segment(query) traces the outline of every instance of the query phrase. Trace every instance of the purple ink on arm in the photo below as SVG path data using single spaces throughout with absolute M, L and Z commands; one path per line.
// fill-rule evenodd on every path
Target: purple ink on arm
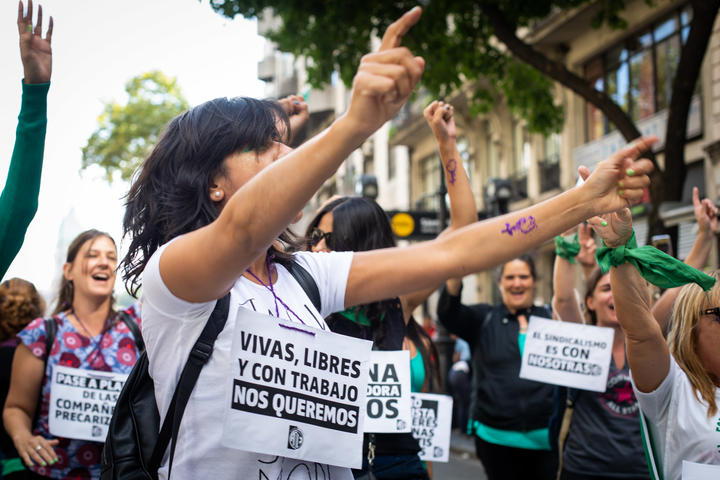
M 501 230 L 501 233 L 506 233 L 513 237 L 514 232 L 519 232 L 525 234 L 529 233 L 537 228 L 537 224 L 535 219 L 532 215 L 528 217 L 522 217 L 512 226 L 508 223 L 505 224 L 505 229 Z
M 446 170 L 450 178 L 449 179 L 450 185 L 454 185 L 456 178 L 456 167 L 457 165 L 455 160 L 454 159 L 450 159 L 447 163 L 446 168 Z

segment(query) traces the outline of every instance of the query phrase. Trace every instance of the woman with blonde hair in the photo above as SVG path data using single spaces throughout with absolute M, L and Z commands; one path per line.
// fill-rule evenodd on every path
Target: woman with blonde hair
M 629 211 L 625 209 L 606 217 L 607 228 L 598 230 L 606 245 L 598 253 L 599 263 L 609 272 L 617 318 L 625 335 L 633 386 L 643 416 L 644 436 L 650 447 L 648 451 L 652 476 L 657 479 L 659 473 L 665 480 L 678 480 L 694 470 L 705 470 L 708 465 L 720 465 L 720 436 L 718 410 L 720 403 L 720 301 L 720 276 L 717 271 L 707 276 L 668 257 L 658 259 L 655 251 L 651 259 L 643 258 L 643 249 L 637 249 Z M 688 283 L 679 293 L 675 302 L 671 328 L 666 343 L 662 328 L 653 315 L 650 291 L 640 272 L 655 283 Z

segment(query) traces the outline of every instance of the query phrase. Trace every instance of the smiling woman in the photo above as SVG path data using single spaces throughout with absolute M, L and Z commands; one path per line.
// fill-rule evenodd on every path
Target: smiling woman
M 135 343 L 140 318 L 134 308 L 118 313 L 113 308 L 113 287 L 115 282 L 117 263 L 117 251 L 114 241 L 108 234 L 95 230 L 88 230 L 77 236 L 69 247 L 55 309 L 50 319 L 37 318 L 18 334 L 21 342 L 17 348 L 13 362 L 10 387 L 3 415 L 5 425 L 23 462 L 39 477 L 67 478 L 70 474 L 98 478 L 100 473 L 100 455 L 103 443 L 77 437 L 74 433 L 50 428 L 51 396 L 55 387 L 53 373 L 60 367 L 68 369 L 63 371 L 68 376 L 80 379 L 87 370 L 128 374 L 138 355 L 138 348 Z M 50 351 L 46 351 L 55 330 Z
M 467 341 L 472 349 L 473 374 L 472 387 L 475 392 L 470 410 L 469 432 L 475 436 L 476 452 L 484 467 L 490 480 L 531 478 L 546 479 L 554 478 L 556 470 L 556 459 L 550 448 L 547 426 L 552 408 L 553 386 L 518 378 L 529 318 L 533 316 L 549 318 L 551 313 L 547 308 L 533 305 L 536 279 L 534 260 L 527 253 L 504 264 L 498 270 L 496 280 L 502 296 L 502 303 L 498 305 L 481 304 L 466 306 L 460 300 L 462 283 L 457 279 L 450 279 L 442 291 L 438 306 L 438 317 L 448 330 Z M 500 402 L 504 398 L 523 399 L 517 402 Z

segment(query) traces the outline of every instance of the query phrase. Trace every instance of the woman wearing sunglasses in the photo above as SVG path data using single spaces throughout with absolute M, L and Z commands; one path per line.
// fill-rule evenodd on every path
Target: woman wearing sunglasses
M 707 465 L 720 465 L 720 308 L 720 281 L 707 292 L 694 283 L 682 287 L 675 301 L 672 321 L 666 343 L 662 328 L 651 312 L 652 300 L 646 282 L 632 264 L 625 263 L 610 269 L 610 279 L 617 318 L 625 335 L 628 361 L 632 377 L 634 391 L 649 428 L 644 433 L 645 440 L 651 444 L 650 467 L 656 479 L 658 472 L 665 480 L 676 480 L 691 476 L 694 469 L 705 469 Z M 597 229 L 608 247 L 625 246 L 632 234 L 632 224 L 629 210 L 624 210 L 605 217 L 608 227 Z M 707 478 L 716 478 L 720 473 L 719 466 L 717 472 L 706 472 Z M 716 270 L 711 276 L 720 280 L 720 273 Z

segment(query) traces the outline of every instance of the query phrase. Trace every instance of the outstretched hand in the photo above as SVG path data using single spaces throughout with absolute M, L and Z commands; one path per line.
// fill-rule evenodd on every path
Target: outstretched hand
M 456 128 L 454 118 L 454 107 L 451 105 L 442 101 L 435 100 L 424 109 L 424 117 L 431 128 L 439 144 L 440 143 L 449 140 L 455 140 L 456 136 Z
M 582 223 L 578 227 L 578 239 L 580 246 L 580 251 L 576 257 L 577 260 L 581 265 L 589 267 L 594 267 L 596 263 L 595 259 L 595 255 L 597 248 L 595 241 L 592 235 L 593 229 L 591 225 Z
M 353 122 L 353 128 L 363 135 L 370 135 L 389 119 L 393 118 L 408 99 L 423 72 L 425 64 L 423 58 L 413 56 L 409 49 L 401 46 L 402 38 L 419 19 L 422 12 L 419 7 L 415 7 L 389 26 L 383 37 L 379 51 L 364 56 L 354 78 L 350 103 L 346 117 Z
M 18 5 L 18 15 L 17 20 L 21 58 L 23 64 L 25 84 L 33 84 L 46 83 L 50 81 L 52 68 L 52 59 L 51 40 L 53 28 L 53 17 L 49 18 L 47 33 L 43 40 L 42 35 L 42 6 L 38 6 L 37 24 L 33 28 L 33 5 L 32 0 L 28 0 L 28 6 L 27 15 L 23 15 L 24 6 L 21 0 Z
M 645 136 L 637 139 L 605 160 L 599 163 L 592 175 L 587 167 L 581 166 L 578 170 L 582 178 L 587 181 L 579 188 L 585 188 L 590 194 L 593 208 L 597 214 L 613 212 L 632 205 L 640 201 L 644 194 L 644 190 L 650 183 L 648 174 L 652 171 L 653 165 L 650 160 L 637 158 L 644 152 L 648 151 L 658 139 L 654 136 Z
M 717 208 L 710 199 L 706 198 L 700 201 L 699 196 L 699 192 L 697 187 L 693 187 L 692 196 L 695 216 L 698 226 L 698 233 L 709 236 L 719 233 L 718 228 L 718 210 Z

